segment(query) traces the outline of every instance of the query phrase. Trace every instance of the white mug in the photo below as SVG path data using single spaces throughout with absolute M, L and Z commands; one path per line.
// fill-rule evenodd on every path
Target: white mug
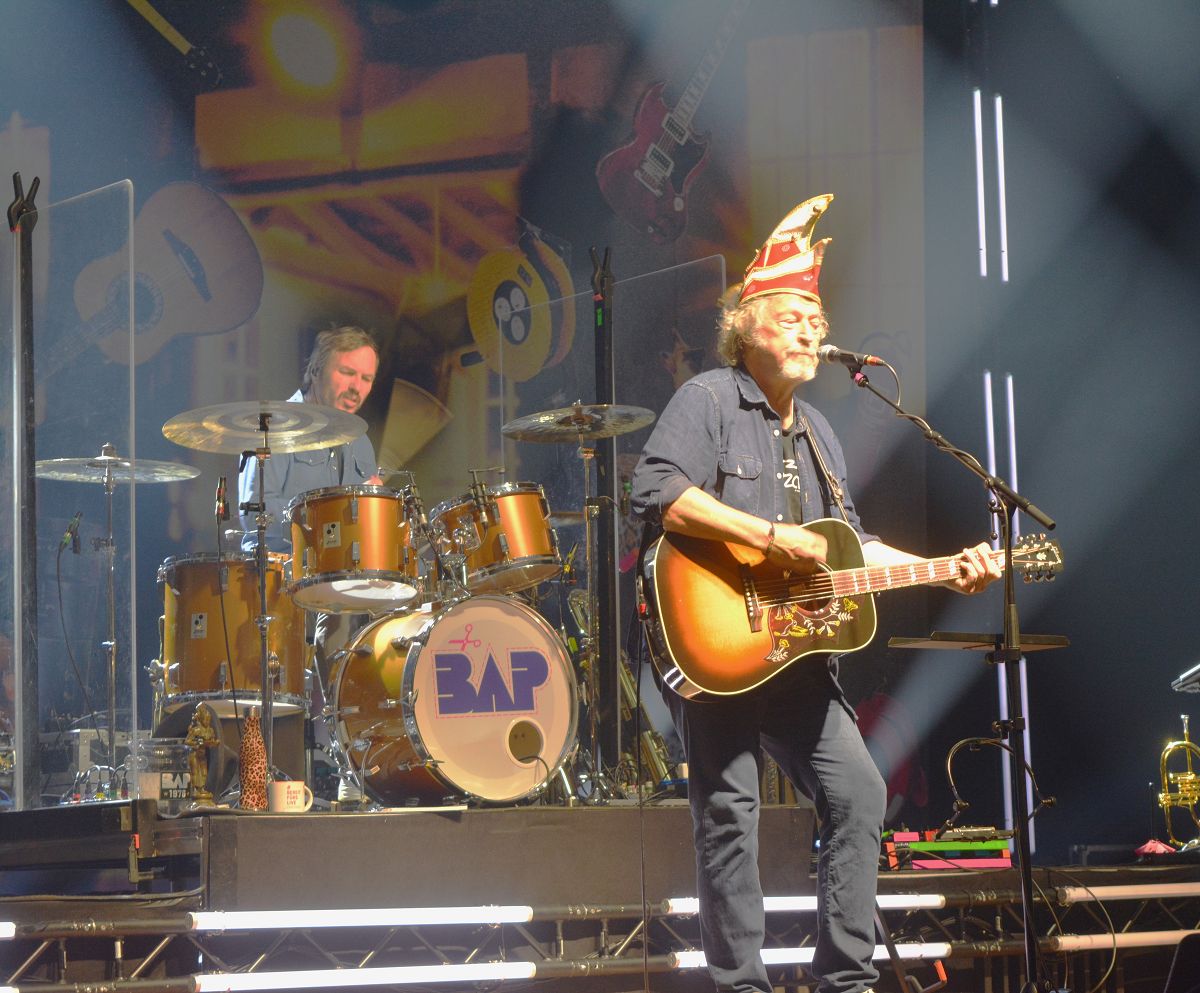
M 301 813 L 309 810 L 313 803 L 313 792 L 304 782 L 297 780 L 280 780 L 268 783 L 268 808 L 270 812 L 283 813 Z

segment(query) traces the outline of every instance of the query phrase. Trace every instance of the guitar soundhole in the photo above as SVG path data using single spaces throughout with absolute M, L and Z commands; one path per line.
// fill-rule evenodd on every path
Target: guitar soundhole
M 140 332 L 158 322 L 163 313 L 163 303 L 161 291 L 146 277 L 139 273 L 134 274 L 134 305 L 135 329 Z M 106 308 L 112 316 L 115 326 L 124 327 L 124 318 L 128 311 L 128 281 L 124 278 L 119 278 L 112 281 L 108 288 Z
M 793 602 L 800 611 L 808 615 L 817 615 L 829 607 L 833 597 L 828 568 L 821 568 L 820 572 L 805 576 L 797 576 L 785 573 L 789 581 L 788 592 L 788 600 Z

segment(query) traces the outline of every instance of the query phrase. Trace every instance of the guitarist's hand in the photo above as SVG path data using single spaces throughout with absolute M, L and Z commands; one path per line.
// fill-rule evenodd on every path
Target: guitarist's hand
M 943 584 L 948 588 L 967 594 L 979 593 L 994 581 L 1001 578 L 1002 574 L 1001 568 L 992 555 L 990 546 L 984 541 L 973 547 L 965 549 L 957 556 L 959 571 L 958 577 Z
M 800 525 L 781 523 L 775 524 L 774 539 L 766 553 L 767 561 L 781 568 L 785 568 L 803 574 L 811 572 L 819 565 L 825 563 L 827 559 L 828 543 L 826 538 Z

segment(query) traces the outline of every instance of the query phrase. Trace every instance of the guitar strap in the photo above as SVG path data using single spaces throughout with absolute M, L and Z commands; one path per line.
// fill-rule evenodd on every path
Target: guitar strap
M 844 505 L 844 491 L 828 467 L 809 421 L 797 408 L 794 415 L 803 427 L 804 433 L 814 457 L 814 461 L 826 484 L 827 489 L 844 521 L 849 525 L 849 518 Z

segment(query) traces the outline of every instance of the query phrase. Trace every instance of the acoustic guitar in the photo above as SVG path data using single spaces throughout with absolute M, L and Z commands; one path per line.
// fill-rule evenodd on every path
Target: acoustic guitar
M 133 230 L 134 300 L 135 333 L 132 360 L 137 365 L 153 356 L 174 336 L 186 334 L 214 334 L 232 330 L 249 320 L 259 308 L 263 286 L 263 268 L 259 253 L 240 218 L 218 194 L 192 182 L 176 182 L 158 189 L 145 203 L 135 218 Z M 52 374 L 76 359 L 82 349 L 94 343 L 113 361 L 129 362 L 129 246 L 123 247 L 86 265 L 75 279 L 74 300 L 83 323 L 37 358 L 39 379 Z
M 958 575 L 957 557 L 952 556 L 890 566 L 866 566 L 858 534 L 841 520 L 823 519 L 804 525 L 828 540 L 827 563 L 808 575 L 789 573 L 767 562 L 762 552 L 736 543 L 700 539 L 667 532 L 647 549 L 643 576 L 651 613 L 650 640 L 652 662 L 665 683 L 687 699 L 701 694 L 734 695 L 754 689 L 805 656 L 851 653 L 869 644 L 876 631 L 874 592 L 942 582 Z M 1023 538 L 1013 551 L 1014 566 L 1027 581 L 1052 579 L 1062 568 L 1063 560 L 1059 544 L 1040 536 Z M 1003 550 L 989 552 L 993 561 L 1003 564 Z

